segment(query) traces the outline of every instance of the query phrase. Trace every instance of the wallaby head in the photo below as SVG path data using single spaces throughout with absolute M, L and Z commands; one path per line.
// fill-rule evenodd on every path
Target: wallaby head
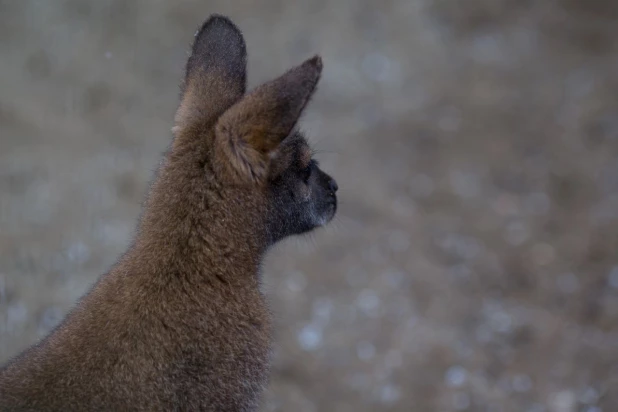
M 103 276 L 51 334 L 0 369 L 0 410 L 22 411 L 117 410 L 148 411 L 170 410 L 255 411 L 268 377 L 271 339 L 271 317 L 259 287 L 259 265 L 267 248 L 287 236 L 306 232 L 330 222 L 337 210 L 337 183 L 318 167 L 307 142 L 295 126 L 318 83 L 322 68 L 320 57 L 314 57 L 246 94 L 246 47 L 240 31 L 225 17 L 215 16 L 206 21 L 196 35 L 182 84 L 182 93 L 173 128 L 173 141 L 163 160 L 146 201 L 134 243 L 110 271 Z
M 322 70 L 321 58 L 316 56 L 293 68 L 281 76 L 246 93 L 246 47 L 241 33 L 226 17 L 214 16 L 209 19 L 196 34 L 182 86 L 181 101 L 175 117 L 174 139 L 168 161 L 192 171 L 190 187 L 219 187 L 217 199 L 208 199 L 225 205 L 221 215 L 222 219 L 241 219 L 250 215 L 250 235 L 260 239 L 267 246 L 287 236 L 304 233 L 325 224 L 333 218 L 337 207 L 337 183 L 320 169 L 305 138 L 295 127 L 300 116 L 315 90 Z M 203 218 L 212 219 L 211 214 L 203 214 Z M 192 205 L 199 210 L 204 205 Z

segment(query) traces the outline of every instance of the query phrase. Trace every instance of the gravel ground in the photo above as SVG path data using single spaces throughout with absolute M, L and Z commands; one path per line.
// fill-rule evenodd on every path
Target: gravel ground
M 244 31 L 248 43 L 250 84 L 267 80 L 315 53 L 323 55 L 325 67 L 321 87 L 302 122 L 326 169 L 338 179 L 342 204 L 337 222 L 311 236 L 287 241 L 269 255 L 265 269 L 266 288 L 277 318 L 277 349 L 271 385 L 264 401 L 264 411 L 444 411 L 609 412 L 618 410 L 618 74 L 618 7 L 613 0 L 426 0 L 250 1 L 0 0 L 0 361 L 4 361 L 45 334 L 128 245 L 149 179 L 169 139 L 181 73 L 194 30 L 207 15 L 216 12 L 230 15 Z

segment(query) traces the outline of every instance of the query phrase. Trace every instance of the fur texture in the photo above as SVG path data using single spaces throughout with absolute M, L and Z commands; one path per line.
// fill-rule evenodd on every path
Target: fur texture
M 197 33 L 187 66 L 173 132 L 175 137 L 162 163 L 148 195 L 133 244 L 107 274 L 103 275 L 56 329 L 44 339 L 15 358 L 0 371 L 0 411 L 247 411 L 256 410 L 268 377 L 271 336 L 271 317 L 258 283 L 261 260 L 269 247 L 286 236 L 304 233 L 328 222 L 336 214 L 336 181 L 319 169 L 304 138 L 293 128 L 317 85 L 323 65 L 317 56 L 246 95 L 246 50 L 241 32 L 225 17 L 212 15 Z

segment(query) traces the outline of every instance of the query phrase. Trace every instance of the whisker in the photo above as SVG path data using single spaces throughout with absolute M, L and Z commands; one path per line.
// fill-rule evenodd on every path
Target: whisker
M 341 152 L 337 150 L 331 150 L 319 149 L 311 148 L 312 156 L 323 155 L 341 155 Z

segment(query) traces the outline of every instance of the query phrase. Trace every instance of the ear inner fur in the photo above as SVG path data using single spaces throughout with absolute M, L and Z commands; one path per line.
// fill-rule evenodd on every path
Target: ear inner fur
M 301 114 L 316 88 L 322 69 L 322 64 L 320 56 L 315 56 L 270 82 L 263 84 L 246 96 L 224 113 L 218 121 L 215 129 L 218 141 L 234 166 L 238 171 L 254 180 L 260 180 L 264 178 L 268 168 L 268 154 L 275 150 L 284 138 L 290 134 Z

